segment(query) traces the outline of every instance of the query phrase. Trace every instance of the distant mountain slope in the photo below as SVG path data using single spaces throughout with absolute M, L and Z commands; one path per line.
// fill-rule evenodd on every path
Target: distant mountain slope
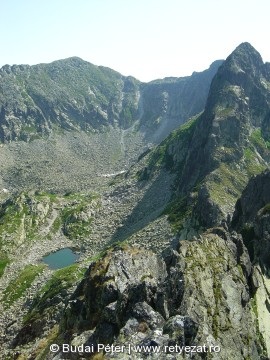
M 49 64 L 41 64 L 32 66 L 24 65 L 3 66 L 0 70 L 0 140 L 7 142 L 14 140 L 23 140 L 28 141 L 53 132 L 63 130 L 80 130 L 92 132 L 103 131 L 110 126 L 126 129 L 131 126 L 138 120 L 139 126 L 146 135 L 148 141 L 155 142 L 163 138 L 173 129 L 186 121 L 188 117 L 203 110 L 211 81 L 221 61 L 215 61 L 208 70 L 201 73 L 195 73 L 191 76 L 183 78 L 171 78 L 148 83 L 141 83 L 133 77 L 126 77 L 108 68 L 94 65 L 76 57 L 55 61 Z
M 0 199 L 2 195 L 1 189 L 6 188 L 11 191 L 32 189 L 60 191 L 79 190 L 92 187 L 103 182 L 101 176 L 126 170 L 148 146 L 148 143 L 158 143 L 172 130 L 187 120 L 189 116 L 203 110 L 211 81 L 221 61 L 214 62 L 208 70 L 183 78 L 171 78 L 152 82 L 148 84 L 140 82 L 134 78 L 124 76 L 108 68 L 94 65 L 74 56 L 68 59 L 56 61 L 50 64 L 5 66 L 0 69 L 0 142 L 2 142 L 0 156 Z
M 129 107 L 129 116 L 135 116 L 138 100 L 137 94 L 139 82 L 132 78 L 126 78 L 111 69 L 96 66 L 75 57 L 50 63 L 31 66 L 4 66 L 1 70 L 0 84 L 1 88 L 0 97 L 1 111 L 0 115 L 1 131 L 1 139 L 6 141 L 17 139 L 29 140 L 39 134 L 48 134 L 55 129 L 81 130 L 92 131 L 99 130 L 117 121 L 124 127 L 124 122 L 130 121 L 122 112 L 123 102 L 126 106 L 125 112 Z

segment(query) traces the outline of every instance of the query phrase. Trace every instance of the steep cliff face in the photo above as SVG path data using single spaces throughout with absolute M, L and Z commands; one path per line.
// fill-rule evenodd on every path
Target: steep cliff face
M 157 143 L 164 139 L 169 133 L 183 123 L 192 116 L 201 112 L 204 108 L 211 82 L 219 67 L 223 61 L 217 60 L 206 70 L 202 72 L 194 72 L 191 76 L 182 78 L 166 78 L 162 80 L 158 80 L 148 83 L 142 89 L 142 105 L 143 111 L 140 123 L 142 131 L 145 131 L 147 139 L 153 142 Z
M 159 147 L 153 157 L 151 166 L 162 163 L 168 168 L 175 172 L 177 176 L 175 184 L 177 194 L 184 205 L 193 202 L 194 216 L 193 226 L 197 221 L 204 227 L 214 226 L 227 219 L 227 215 L 232 215 L 235 203 L 251 176 L 259 173 L 269 165 L 269 141 L 268 134 L 270 102 L 269 71 L 269 65 L 263 63 L 260 55 L 249 43 L 243 43 L 232 53 L 220 67 L 212 82 L 204 112 L 168 137 Z M 193 225 L 189 223 L 189 227 Z
M 244 243 L 248 250 L 253 263 L 256 280 L 258 289 L 255 295 L 254 299 L 256 303 L 258 320 L 258 326 L 264 338 L 268 352 L 270 351 L 270 330 L 269 323 L 270 319 L 269 312 L 269 305 L 270 301 L 269 297 L 270 291 L 269 271 L 270 267 L 270 194 L 270 175 L 269 170 L 255 177 L 250 180 L 241 197 L 237 202 L 232 222 L 233 228 L 242 233 Z
M 261 210 L 262 215 L 268 215 L 268 205 L 270 202 L 270 174 L 268 169 L 266 171 L 250 180 L 247 187 L 244 190 L 241 196 L 236 205 L 236 209 L 234 213 L 233 222 L 234 225 L 238 230 L 249 224 L 253 223 L 259 212 Z

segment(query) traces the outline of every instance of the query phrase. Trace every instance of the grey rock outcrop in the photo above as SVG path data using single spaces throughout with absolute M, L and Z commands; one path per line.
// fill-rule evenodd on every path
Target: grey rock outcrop
M 237 202 L 233 218 L 233 226 L 240 230 L 244 225 L 253 223 L 257 215 L 258 215 L 258 211 L 265 207 L 268 204 L 270 204 L 270 172 L 267 170 L 261 174 L 251 179 Z M 266 208 L 263 213 L 267 213 Z
M 261 174 L 251 179 L 237 202 L 232 222 L 232 226 L 237 230 L 243 234 L 245 244 L 248 249 L 253 262 L 260 265 L 264 272 L 268 273 L 270 266 L 270 188 L 270 171 L 266 171 Z
M 270 292 L 270 283 L 269 279 L 270 269 L 270 193 L 270 174 L 268 170 L 251 179 L 237 203 L 232 221 L 232 227 L 242 233 L 244 242 L 253 264 L 254 272 L 252 279 L 253 286 L 257 288 L 254 295 L 258 322 L 258 328 L 263 336 L 269 355 L 270 345 L 270 329 L 269 324 L 270 318 L 269 314 Z
M 85 345 L 92 346 L 98 352 L 98 344 L 113 344 L 122 347 L 123 353 L 105 354 L 105 358 L 129 359 L 128 355 L 124 350 L 130 344 L 134 358 L 154 357 L 155 353 L 151 351 L 139 355 L 135 354 L 139 346 L 158 346 L 160 359 L 182 359 L 184 355 L 176 351 L 177 346 L 196 346 L 197 352 L 191 355 L 193 359 L 244 359 L 249 357 L 253 359 L 262 359 L 266 352 L 265 342 L 262 337 L 258 337 L 253 302 L 254 289 L 251 285 L 253 272 L 249 256 L 240 236 L 235 233 L 232 235 L 222 228 L 214 228 L 206 233 L 197 241 L 181 241 L 178 250 L 167 253 L 165 260 L 160 259 L 154 254 L 143 249 L 127 248 L 115 249 L 91 265 L 84 279 L 75 292 L 66 309 L 61 328 L 61 332 L 69 342 L 77 341 L 73 334 L 84 337 Z M 202 348 L 212 350 L 211 354 L 204 352 Z

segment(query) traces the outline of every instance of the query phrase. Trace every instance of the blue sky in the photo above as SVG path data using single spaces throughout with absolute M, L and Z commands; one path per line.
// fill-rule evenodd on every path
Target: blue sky
M 125 75 L 132 75 L 142 81 L 146 81 L 167 76 L 182 76 L 189 75 L 194 71 L 200 71 L 208 67 L 213 60 L 225 58 L 242 42 L 249 41 L 261 54 L 264 61 L 270 61 L 269 26 L 270 0 L 264 0 L 136 0 L 7 0 L 0 0 L 1 19 L 0 26 L 0 43 L 1 47 L 0 66 L 7 64 L 33 64 L 48 62 L 73 56 L 78 56 L 97 65 L 109 66 Z

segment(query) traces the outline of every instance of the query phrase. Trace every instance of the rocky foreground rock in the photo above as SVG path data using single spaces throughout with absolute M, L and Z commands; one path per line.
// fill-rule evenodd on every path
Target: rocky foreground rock
M 172 250 L 162 259 L 153 253 L 142 248 L 126 247 L 116 247 L 90 266 L 84 278 L 70 299 L 63 315 L 60 328 L 61 342 L 74 347 L 84 344 L 86 350 L 103 351 L 102 345 L 113 344 L 120 352 L 114 351 L 109 346 L 104 354 L 105 358 L 127 359 L 156 358 L 164 359 L 207 358 L 219 359 L 240 359 L 244 358 L 261 359 L 266 355 L 265 339 L 257 333 L 258 321 L 254 296 L 258 288 L 257 271 L 253 268 L 247 251 L 239 234 L 231 234 L 223 228 L 213 228 L 194 241 L 182 241 L 176 250 Z M 56 358 L 79 358 L 78 354 L 61 353 Z M 141 354 L 139 349 L 149 349 Z

